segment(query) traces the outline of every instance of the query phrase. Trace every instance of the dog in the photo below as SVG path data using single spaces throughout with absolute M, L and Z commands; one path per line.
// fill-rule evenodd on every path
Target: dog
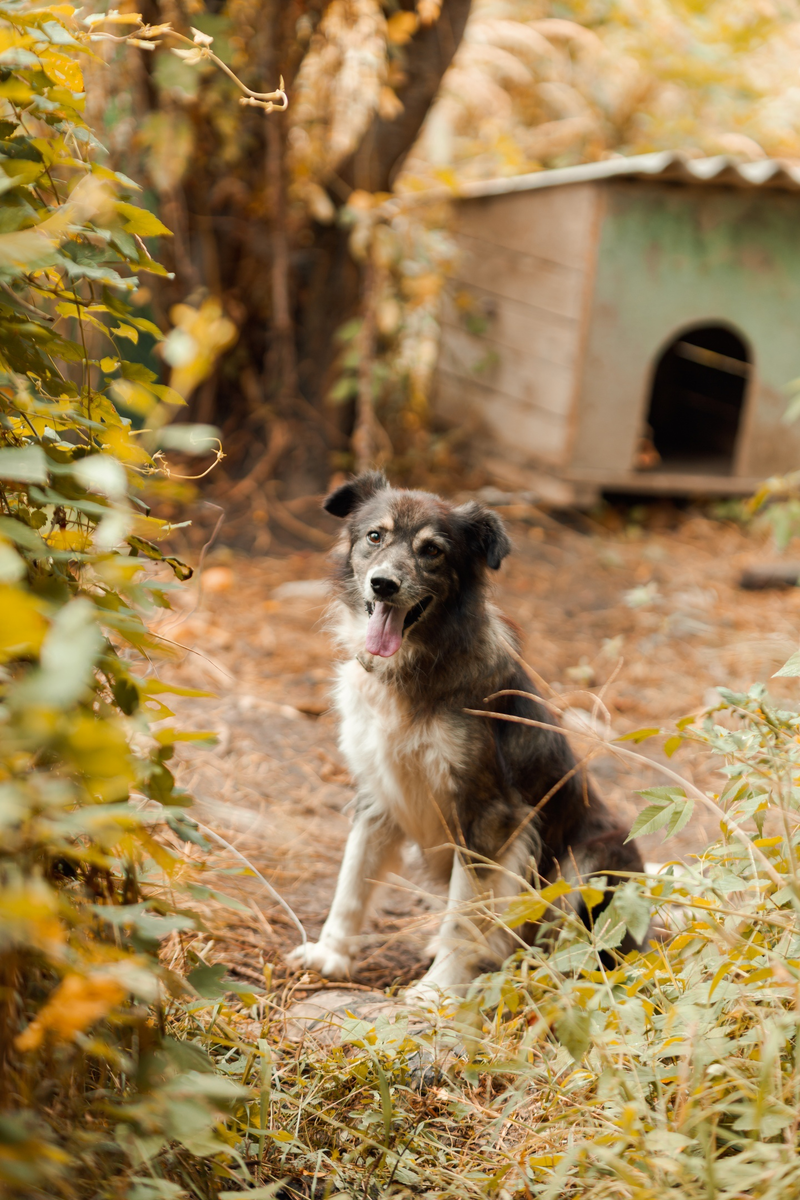
M 641 857 L 596 791 L 520 662 L 518 634 L 489 599 L 489 572 L 497 570 L 512 548 L 500 516 L 473 501 L 456 506 L 431 493 L 391 488 L 381 472 L 365 472 L 336 489 L 324 500 L 324 510 L 348 523 L 335 555 L 335 631 L 347 658 L 339 667 L 334 699 L 341 721 L 340 745 L 357 785 L 355 813 L 330 911 L 317 942 L 298 947 L 290 956 L 291 965 L 314 969 L 329 980 L 349 977 L 355 940 L 375 884 L 400 867 L 400 852 L 407 841 L 418 845 L 432 874 L 448 881 L 448 897 L 431 966 L 406 1000 L 425 1002 L 444 992 L 463 993 L 477 974 L 507 957 L 516 942 L 496 916 L 527 880 L 581 879 L 643 871 Z M 473 713 L 477 711 L 539 722 L 533 725 Z

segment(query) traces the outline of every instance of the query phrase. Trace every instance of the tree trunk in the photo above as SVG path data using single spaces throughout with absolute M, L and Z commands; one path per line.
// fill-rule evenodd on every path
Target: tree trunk
M 178 237 L 163 246 L 176 279 L 154 284 L 153 312 L 159 315 L 200 287 L 218 293 L 240 330 L 237 344 L 190 403 L 190 415 L 222 426 L 228 472 L 240 477 L 256 470 L 267 452 L 270 474 L 294 479 L 297 488 L 322 488 L 330 473 L 332 452 L 341 454 L 340 465 L 352 463 L 350 440 L 356 420 L 362 432 L 360 460 L 386 450 L 385 436 L 369 410 L 366 365 L 362 372 L 359 403 L 332 409 L 325 403 L 338 350 L 334 337 L 337 328 L 360 311 L 364 302 L 363 268 L 349 255 L 347 229 L 312 222 L 289 194 L 286 165 L 287 117 L 236 107 L 236 95 L 213 75 L 205 76 L 196 101 L 183 104 L 162 81 L 152 55 L 136 67 L 139 78 L 133 99 L 138 127 L 149 131 L 167 113 L 170 141 L 189 130 L 192 141 L 191 159 L 174 186 L 158 188 L 157 177 L 169 177 L 176 148 L 150 141 L 143 152 L 144 166 L 170 210 Z M 396 90 L 403 107 L 393 121 L 376 115 L 353 154 L 328 182 L 339 204 L 353 189 L 388 191 L 424 120 L 462 36 L 471 0 L 444 0 L 437 23 L 421 27 L 403 48 L 405 82 Z M 227 9 L 240 40 L 247 45 L 250 69 L 245 81 L 255 87 L 273 86 L 282 73 L 292 104 L 292 86 L 306 50 L 297 35 L 303 21 L 317 22 L 327 6 L 323 0 L 228 0 Z M 171 19 L 177 27 L 196 23 L 193 15 L 179 13 L 179 0 L 144 0 L 147 20 Z M 374 338 L 367 329 L 361 340 L 368 355 Z M 269 440 L 274 422 L 281 422 L 282 438 Z M 401 0 L 401 8 L 414 12 L 414 0 Z M 218 0 L 207 0 L 207 11 L 217 11 Z M 123 168 L 130 171 L 131 144 Z

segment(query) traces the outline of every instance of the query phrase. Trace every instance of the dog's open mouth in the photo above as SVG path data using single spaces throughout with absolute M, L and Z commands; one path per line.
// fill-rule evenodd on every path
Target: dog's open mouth
M 431 602 L 433 596 L 428 596 L 409 609 L 382 601 L 365 602 L 369 618 L 364 648 L 370 653 L 382 657 L 392 657 L 400 647 L 402 641 L 403 633 L 419 620 Z

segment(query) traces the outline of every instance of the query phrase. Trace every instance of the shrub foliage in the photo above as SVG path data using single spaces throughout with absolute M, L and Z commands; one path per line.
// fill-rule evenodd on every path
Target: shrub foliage
M 0 700 L 0 1189 L 23 1195 L 178 1195 L 159 1167 L 139 1170 L 171 1142 L 188 1164 L 225 1146 L 214 1129 L 233 1091 L 200 1048 L 183 1046 L 167 1034 L 170 1006 L 197 999 L 197 988 L 159 963 L 159 947 L 168 934 L 197 928 L 197 917 L 183 906 L 204 895 L 180 850 L 185 842 L 203 842 L 168 766 L 176 736 L 163 696 L 172 689 L 143 667 L 162 649 L 141 616 L 167 603 L 171 583 L 148 572 L 170 527 L 150 515 L 144 496 L 158 474 L 157 432 L 183 397 L 124 349 L 163 335 L 137 308 L 141 272 L 164 273 L 143 240 L 169 232 L 131 197 L 137 185 L 99 163 L 93 136 L 83 119 L 82 37 L 66 6 L 40 7 L 12 1 L 0 5 Z M 191 334 L 220 328 L 212 302 L 183 314 L 166 350 L 179 384 L 198 356 Z M 178 559 L 165 558 L 179 580 L 192 574 Z

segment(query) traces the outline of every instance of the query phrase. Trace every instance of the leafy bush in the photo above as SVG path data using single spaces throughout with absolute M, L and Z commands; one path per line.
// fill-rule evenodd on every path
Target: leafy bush
M 163 723 L 172 715 L 160 696 L 176 689 L 134 666 L 163 652 L 140 615 L 167 604 L 171 583 L 146 572 L 170 527 L 149 514 L 144 492 L 158 473 L 158 432 L 183 396 L 121 348 L 163 335 L 137 308 L 140 271 L 163 273 L 142 239 L 168 233 L 156 217 L 130 200 L 135 184 L 98 163 L 94 138 L 81 116 L 80 35 L 64 6 L 41 8 L 9 1 L 0 5 L 0 666 L 0 1185 L 5 1194 L 171 1196 L 181 1193 L 151 1161 L 170 1142 L 180 1147 L 169 1162 L 191 1182 L 194 1158 L 228 1149 L 216 1131 L 219 1115 L 237 1094 L 235 1085 L 216 1075 L 203 1049 L 167 1036 L 168 1023 L 179 998 L 202 1007 L 203 965 L 193 983 L 159 962 L 159 947 L 168 935 L 199 927 L 196 915 L 181 906 L 209 897 L 182 852 L 184 842 L 205 845 L 168 767 L 175 739 L 190 737 Z M 210 299 L 201 308 L 180 310 L 165 350 L 176 383 L 189 388 L 210 369 L 208 342 L 229 342 L 232 330 Z M 179 580 L 192 574 L 178 559 L 165 557 Z M 208 1195 L 210 1172 L 202 1169 L 198 1195 Z

